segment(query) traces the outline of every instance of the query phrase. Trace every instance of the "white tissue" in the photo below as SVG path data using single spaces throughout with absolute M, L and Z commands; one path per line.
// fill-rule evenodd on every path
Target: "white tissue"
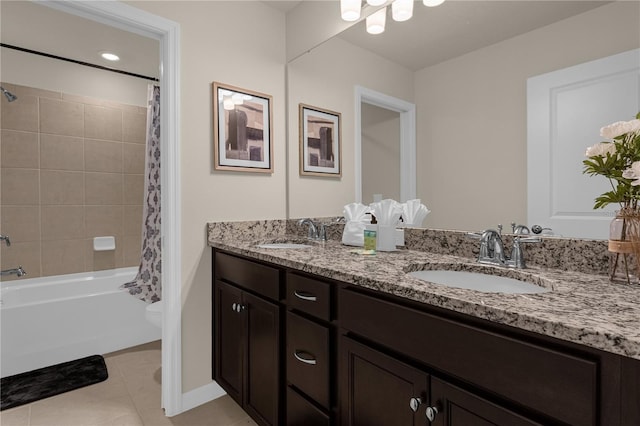
M 364 232 L 365 226 L 371 221 L 367 215 L 369 208 L 361 203 L 350 203 L 352 204 L 344 205 L 343 214 L 346 221 L 342 237 L 342 243 L 346 245 L 357 246 L 364 246 Z
M 402 204 L 402 216 L 405 227 L 421 227 L 422 223 L 426 217 L 430 212 L 426 206 L 422 204 L 420 199 L 412 199 L 414 200 L 409 200 L 405 203 Z

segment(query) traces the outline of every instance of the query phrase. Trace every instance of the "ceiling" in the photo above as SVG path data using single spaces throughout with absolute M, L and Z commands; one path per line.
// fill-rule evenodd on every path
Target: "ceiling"
M 430 8 L 423 6 L 420 1 L 415 3 L 414 16 L 411 20 L 399 23 L 388 17 L 386 31 L 378 36 L 366 33 L 363 20 L 338 36 L 414 71 L 524 33 L 608 3 L 599 1 L 526 1 L 447 0 L 441 6 Z M 2 20 L 1 31 L 1 41 L 5 43 L 154 77 L 159 75 L 159 49 L 157 41 L 109 26 L 65 13 L 32 2 L 2 0 L 0 4 Z M 286 1 L 263 0 L 269 5 L 286 14 L 302 2 L 298 0 Z M 99 51 L 114 50 L 122 59 L 116 63 L 108 62 L 99 57 Z M 327 0 L 336 2 L 336 15 L 339 11 L 338 0 Z M 36 26 L 42 30 L 37 32 L 30 30 Z M 42 32 L 50 36 L 42 38 Z

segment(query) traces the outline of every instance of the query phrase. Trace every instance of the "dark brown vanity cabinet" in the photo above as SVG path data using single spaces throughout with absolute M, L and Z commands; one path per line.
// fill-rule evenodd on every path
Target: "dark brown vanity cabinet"
M 330 425 L 333 401 L 332 394 L 332 375 L 335 367 L 333 357 L 335 352 L 330 321 L 331 317 L 331 304 L 332 284 L 295 273 L 289 272 L 286 276 L 287 300 L 286 333 L 287 420 L 286 424 L 292 426 Z
M 280 271 L 274 268 L 218 252 L 215 253 L 214 274 L 214 378 L 233 399 L 245 409 L 260 425 L 281 425 L 280 345 L 281 309 L 278 302 L 280 293 Z

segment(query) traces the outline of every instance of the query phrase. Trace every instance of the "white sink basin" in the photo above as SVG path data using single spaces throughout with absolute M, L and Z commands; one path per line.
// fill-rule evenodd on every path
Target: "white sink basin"
M 259 244 L 255 247 L 261 248 L 268 249 L 297 249 L 308 248 L 312 247 L 311 245 L 298 243 L 267 243 L 263 244 Z
M 408 275 L 425 281 L 450 287 L 468 289 L 490 293 L 526 294 L 541 293 L 549 292 L 549 289 L 530 283 L 510 278 L 474 272 L 442 270 L 421 270 L 408 273 Z

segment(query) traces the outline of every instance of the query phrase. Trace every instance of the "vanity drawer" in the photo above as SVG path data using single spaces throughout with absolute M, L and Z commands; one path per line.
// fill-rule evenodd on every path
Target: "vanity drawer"
M 329 417 L 290 387 L 287 387 L 287 418 L 286 422 L 287 426 L 330 426 L 330 421 Z
M 329 408 L 330 358 L 329 354 L 330 336 L 329 329 L 291 312 L 287 312 L 287 341 L 286 348 L 287 378 L 288 382 L 296 387 L 325 408 Z
M 597 425 L 597 402 L 598 362 L 538 345 L 532 342 L 484 330 L 465 323 L 443 318 L 389 301 L 347 289 L 341 289 L 338 295 L 338 319 L 342 328 L 404 354 L 430 367 L 464 379 L 475 386 L 570 424 Z
M 325 282 L 293 273 L 287 273 L 287 306 L 306 313 L 325 321 L 330 321 L 330 296 L 331 288 L 330 284 Z
M 278 301 L 280 298 L 280 272 L 278 269 L 227 254 L 218 252 L 215 252 L 215 260 L 214 269 L 216 278 L 236 285 L 249 290 L 266 297 Z

